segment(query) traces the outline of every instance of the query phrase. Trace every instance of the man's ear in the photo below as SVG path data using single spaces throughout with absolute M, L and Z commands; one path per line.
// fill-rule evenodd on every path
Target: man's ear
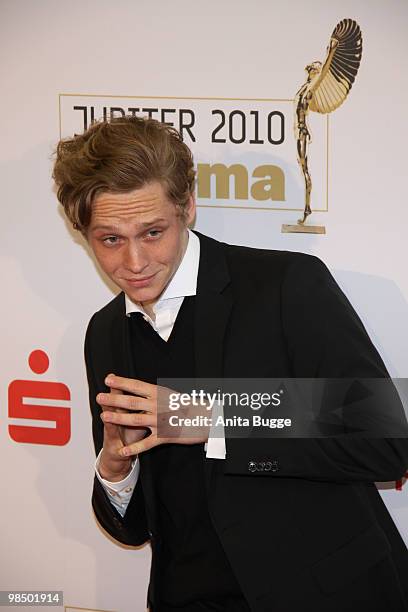
M 185 216 L 185 221 L 187 226 L 189 226 L 193 224 L 196 214 L 196 201 L 195 194 L 191 193 L 187 204 L 184 210 Z

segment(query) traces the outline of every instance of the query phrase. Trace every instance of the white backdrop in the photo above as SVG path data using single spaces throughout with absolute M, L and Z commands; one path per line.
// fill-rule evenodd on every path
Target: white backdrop
M 361 26 L 364 38 L 362 64 L 348 101 L 330 117 L 329 160 L 329 211 L 312 215 L 313 222 L 326 224 L 327 236 L 280 234 L 280 224 L 295 222 L 299 213 L 282 210 L 220 208 L 213 199 L 211 207 L 199 208 L 196 228 L 226 242 L 313 253 L 324 259 L 362 318 L 393 377 L 408 377 L 408 281 L 406 273 L 406 167 L 408 72 L 408 6 L 404 0 L 343 0 L 337 4 L 321 0 L 275 2 L 270 0 L 193 3 L 182 0 L 149 2 L 142 0 L 72 0 L 69 4 L 60 0 L 0 0 L 1 137 L 0 188 L 4 234 L 0 252 L 3 275 L 2 318 L 0 454 L 2 497 L 0 589 L 64 589 L 65 605 L 124 612 L 143 612 L 150 556 L 149 547 L 130 551 L 110 541 L 97 527 L 90 506 L 94 461 L 83 357 L 83 337 L 90 315 L 113 296 L 115 289 L 99 274 L 84 242 L 67 226 L 57 204 L 51 181 L 51 155 L 60 133 L 60 94 L 143 97 L 292 99 L 305 78 L 303 67 L 312 60 L 322 60 L 333 27 L 343 17 L 355 18 Z M 63 446 L 15 442 L 8 433 L 8 386 L 13 379 L 64 382 L 70 392 L 72 434 L 69 443 Z M 392 482 L 381 493 L 403 537 L 408 543 L 408 485 L 398 492 Z M 35 348 L 45 350 L 51 362 L 45 374 L 34 374 L 26 359 Z M 311 118 L 316 137 L 309 156 L 320 156 L 322 116 Z M 298 172 L 293 142 L 293 159 L 285 162 L 293 176 Z M 293 135 L 288 124 L 287 144 Z

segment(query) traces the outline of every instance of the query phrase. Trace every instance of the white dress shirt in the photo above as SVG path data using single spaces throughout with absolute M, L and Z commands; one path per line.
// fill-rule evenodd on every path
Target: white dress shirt
M 196 295 L 200 252 L 200 242 L 198 237 L 188 229 L 188 244 L 182 260 L 173 277 L 153 307 L 155 316 L 154 320 L 146 313 L 140 304 L 136 304 L 125 294 L 126 317 L 135 312 L 141 312 L 144 318 L 163 339 L 167 341 L 171 333 L 184 297 Z M 102 478 L 98 471 L 100 452 L 95 462 L 96 476 L 106 490 L 111 502 L 123 517 L 140 474 L 140 464 L 137 456 L 132 462 L 131 472 L 122 480 L 117 482 L 110 482 Z M 225 437 L 219 437 L 221 428 L 217 428 L 217 437 L 211 435 L 211 428 L 208 442 L 205 446 L 207 458 L 216 459 L 226 459 Z M 213 424 L 219 414 L 222 414 L 222 406 L 213 406 Z

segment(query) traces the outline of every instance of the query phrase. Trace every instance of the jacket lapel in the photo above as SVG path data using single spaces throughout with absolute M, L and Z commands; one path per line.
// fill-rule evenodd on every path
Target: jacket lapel
M 199 234 L 200 242 L 200 261 L 198 277 L 195 313 L 194 333 L 195 347 L 195 361 L 196 377 L 200 387 L 199 378 L 222 378 L 223 372 L 224 339 L 233 303 L 233 299 L 230 284 L 230 278 L 226 259 L 220 243 Z M 204 460 L 204 464 L 207 492 L 211 492 L 211 477 L 215 461 Z
M 200 240 L 200 260 L 197 285 L 194 331 L 195 349 L 196 376 L 200 378 L 220 378 L 223 373 L 223 355 L 224 337 L 233 302 L 229 286 L 230 279 L 226 260 L 220 244 L 198 233 Z

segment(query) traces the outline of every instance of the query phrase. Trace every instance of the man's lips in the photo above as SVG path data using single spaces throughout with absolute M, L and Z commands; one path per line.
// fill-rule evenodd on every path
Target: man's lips
M 152 274 L 152 275 L 138 279 L 125 279 L 127 283 L 133 286 L 137 287 L 141 287 L 146 285 L 155 277 L 157 273 Z

